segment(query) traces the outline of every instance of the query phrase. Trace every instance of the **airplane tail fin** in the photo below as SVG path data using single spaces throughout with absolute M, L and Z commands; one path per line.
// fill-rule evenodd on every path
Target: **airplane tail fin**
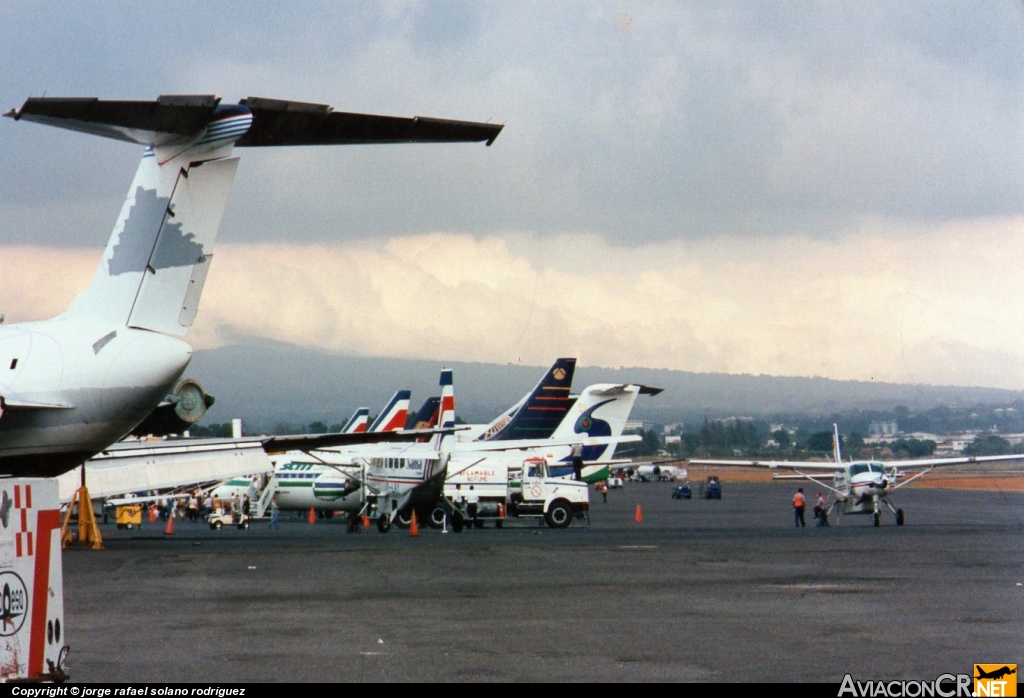
M 437 427 L 443 429 L 450 429 L 455 427 L 455 405 L 453 379 L 453 371 L 449 369 L 442 369 L 439 382 L 441 389 L 440 403 L 438 416 Z M 445 440 L 454 436 L 443 434 L 436 434 L 431 441 L 433 447 L 438 451 L 442 450 Z
M 833 454 L 834 462 L 838 464 L 842 463 L 841 448 L 841 440 L 837 424 L 834 423 L 833 428 L 834 428 L 833 437 Z
M 235 145 L 242 147 L 400 143 L 495 142 L 502 125 L 418 117 L 408 118 L 337 112 L 327 105 L 249 97 L 236 104 L 223 104 L 215 95 L 170 95 L 151 101 L 120 101 L 91 98 L 29 98 L 21 108 L 5 113 L 8 117 L 134 143 L 147 147 L 98 269 L 91 282 L 66 311 L 68 317 L 184 335 L 193 322 L 212 257 L 212 249 L 237 166 L 237 158 L 230 157 Z
M 584 389 L 555 431 L 551 438 L 567 439 L 582 433 L 592 437 L 607 436 L 617 437 L 622 435 L 637 397 L 642 394 L 653 395 L 660 393 L 662 389 L 652 388 L 636 384 L 595 384 Z M 582 459 L 587 462 L 604 462 L 613 459 L 616 444 L 584 445 Z
M 143 156 L 102 258 L 90 284 L 70 305 L 66 317 L 153 330 L 178 336 L 186 334 L 194 320 L 213 254 L 213 248 L 237 168 L 238 158 L 230 156 L 235 142 L 249 130 L 254 118 L 250 110 L 242 105 L 220 105 L 218 98 L 211 96 L 162 97 L 154 103 L 104 102 L 97 100 L 31 99 L 12 117 L 145 145 Z
M 570 406 L 569 395 L 576 363 L 576 358 L 559 358 L 530 393 L 488 425 L 484 432 L 477 440 L 486 441 L 544 438 L 550 437 L 568 411 Z
M 434 396 L 427 399 L 413 418 L 411 422 L 411 428 L 416 429 L 428 429 L 436 427 L 440 416 L 439 411 L 441 399 L 439 396 Z
M 411 394 L 410 390 L 398 390 L 392 397 L 384 409 L 369 428 L 369 432 L 383 432 L 400 430 L 405 428 Z
M 369 408 L 365 407 L 359 407 L 350 418 L 340 431 L 340 433 L 346 434 L 363 433 L 367 431 L 369 421 L 368 417 L 369 413 Z

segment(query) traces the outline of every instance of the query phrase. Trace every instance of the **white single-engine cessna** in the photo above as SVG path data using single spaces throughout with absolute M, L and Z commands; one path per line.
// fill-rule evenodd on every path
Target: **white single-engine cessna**
M 154 101 L 109 101 L 90 98 L 30 98 L 9 117 L 144 145 L 143 157 L 93 280 L 63 314 L 48 320 L 0 327 L 0 474 L 49 477 L 71 470 L 127 434 L 158 406 L 176 383 L 192 357 L 192 348 L 181 339 L 192 325 L 213 255 L 213 247 L 238 163 L 233 147 L 428 142 L 494 142 L 502 125 L 421 118 L 405 118 L 337 112 L 324 105 L 254 98 L 228 105 L 211 95 L 163 96 Z
M 833 425 L 833 463 L 787 461 L 729 460 L 712 460 L 690 459 L 690 465 L 757 467 L 793 471 L 794 476 L 774 476 L 778 478 L 802 478 L 813 482 L 830 491 L 835 498 L 827 513 L 838 504 L 843 514 L 871 514 L 874 526 L 879 526 L 881 521 L 880 504 L 884 504 L 894 514 L 896 525 L 901 526 L 905 523 L 904 510 L 893 507 L 889 496 L 895 491 L 938 467 L 1008 460 L 1024 460 L 1024 454 L 887 461 L 860 461 L 842 462 L 838 425 Z M 832 475 L 832 485 L 822 479 Z M 908 471 L 917 471 L 907 477 Z

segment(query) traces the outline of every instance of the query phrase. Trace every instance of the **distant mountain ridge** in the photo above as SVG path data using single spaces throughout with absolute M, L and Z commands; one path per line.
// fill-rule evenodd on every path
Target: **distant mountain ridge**
M 437 391 L 438 373 L 443 366 L 454 369 L 457 415 L 469 422 L 489 421 L 535 386 L 548 366 L 447 362 L 339 355 L 261 339 L 255 339 L 222 348 L 197 352 L 185 375 L 198 379 L 217 400 L 203 422 L 209 424 L 241 417 L 249 428 L 269 429 L 284 423 L 300 428 L 315 420 L 330 424 L 343 422 L 358 406 L 368 406 L 374 415 L 399 387 L 413 390 L 413 409 Z M 954 407 L 978 404 L 1002 404 L 1024 399 L 1024 392 L 994 388 L 911 385 L 811 378 L 717 374 L 642 368 L 577 367 L 573 387 L 576 391 L 597 382 L 636 382 L 665 389 L 661 395 L 639 399 L 632 415 L 636 418 L 665 424 L 699 416 L 793 414 L 826 415 L 847 410 L 888 410 L 901 405 L 917 411 L 943 405 Z

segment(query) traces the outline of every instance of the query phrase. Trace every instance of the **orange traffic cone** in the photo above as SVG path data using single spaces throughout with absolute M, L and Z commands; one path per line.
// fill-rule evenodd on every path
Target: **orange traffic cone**
M 315 524 L 316 522 L 316 516 L 315 511 L 313 507 L 311 507 L 309 513 L 308 520 L 309 524 Z
M 419 535 L 418 525 L 415 511 L 413 511 L 410 525 L 409 532 L 410 537 L 418 537 Z
M 636 508 L 635 521 L 638 523 L 642 523 L 643 519 L 641 505 L 638 504 Z
M 172 535 L 174 526 L 173 524 L 175 516 L 172 513 L 168 518 L 164 533 L 166 535 Z
M 149 523 L 155 523 L 157 519 L 157 515 L 156 508 L 154 504 L 150 504 L 148 508 L 149 510 Z
M 362 516 L 362 526 L 367 529 L 370 525 L 370 521 L 364 512 Z

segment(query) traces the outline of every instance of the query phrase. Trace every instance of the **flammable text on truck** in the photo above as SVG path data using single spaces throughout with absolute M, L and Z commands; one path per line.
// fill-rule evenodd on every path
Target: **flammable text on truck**
M 491 457 L 471 465 L 461 466 L 453 460 L 449 465 L 449 473 L 444 486 L 445 506 L 453 510 L 457 523 L 473 518 L 478 525 L 487 520 L 494 520 L 498 527 L 505 517 L 543 517 L 548 526 L 555 528 L 566 528 L 575 516 L 585 514 L 589 509 L 589 489 L 586 482 L 550 475 L 549 465 L 544 458 L 529 458 L 524 461 Z M 444 507 L 439 507 L 432 517 L 432 524 L 444 515 Z
M 0 683 L 14 681 L 63 681 L 67 679 L 63 664 L 66 654 L 63 602 L 60 507 L 56 480 L 20 478 L 0 479 Z

